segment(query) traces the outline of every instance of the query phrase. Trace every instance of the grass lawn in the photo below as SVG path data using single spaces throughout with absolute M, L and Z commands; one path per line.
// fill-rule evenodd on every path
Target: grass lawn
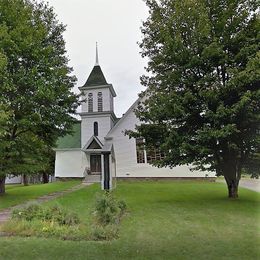
M 6 185 L 6 193 L 4 196 L 0 196 L 0 210 L 3 209 L 22 203 L 31 199 L 35 199 L 36 198 L 53 192 L 65 190 L 76 185 L 80 183 L 80 181 L 69 181 L 67 182 L 56 182 L 45 184 L 36 184 L 28 186 L 18 185 Z
M 173 181 L 171 182 L 119 182 L 116 195 L 127 202 L 129 213 L 123 220 L 120 229 L 120 238 L 109 242 L 83 241 L 79 242 L 50 239 L 12 237 L 8 238 L 0 237 L 0 259 L 107 259 L 242 259 L 259 259 L 260 240 L 259 242 L 260 193 L 240 188 L 240 198 L 236 200 L 230 200 L 225 197 L 227 193 L 225 184 L 220 183 L 190 182 Z M 88 222 L 95 195 L 100 190 L 97 184 L 77 191 L 48 204 L 58 203 L 65 207 L 78 213 L 83 220 Z

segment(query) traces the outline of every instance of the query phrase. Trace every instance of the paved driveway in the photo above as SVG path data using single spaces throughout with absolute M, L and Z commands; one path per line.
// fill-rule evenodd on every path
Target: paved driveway
M 239 186 L 255 191 L 260 192 L 260 179 L 242 179 L 241 181 L 240 179 Z
M 239 183 L 239 187 L 247 188 L 248 189 L 258 192 L 260 192 L 260 179 L 241 179 Z M 227 183 L 225 181 L 225 180 L 217 180 L 217 182 Z

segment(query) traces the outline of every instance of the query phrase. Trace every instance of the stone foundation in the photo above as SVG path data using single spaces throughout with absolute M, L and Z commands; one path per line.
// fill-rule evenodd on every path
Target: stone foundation
M 129 181 L 165 181 L 201 181 L 214 182 L 216 181 L 216 177 L 116 177 L 116 180 Z

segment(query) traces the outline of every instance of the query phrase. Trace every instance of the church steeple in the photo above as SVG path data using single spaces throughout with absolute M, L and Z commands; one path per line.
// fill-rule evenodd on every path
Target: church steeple
M 84 87 L 98 86 L 102 85 L 106 85 L 108 84 L 106 80 L 99 64 L 98 54 L 98 50 L 97 41 L 96 43 L 96 61 L 94 67 L 91 72 L 86 82 L 83 86 Z
M 107 83 L 103 73 L 99 64 L 98 53 L 98 47 L 96 42 L 96 51 L 95 64 L 86 82 L 83 86 L 78 88 L 82 94 L 82 112 L 80 113 L 82 122 L 81 126 L 82 128 L 81 135 L 82 141 L 81 145 L 84 146 L 93 135 L 98 137 L 101 142 L 104 142 L 104 136 L 108 133 L 115 123 L 117 119 L 114 113 L 114 98 L 116 94 L 112 84 Z

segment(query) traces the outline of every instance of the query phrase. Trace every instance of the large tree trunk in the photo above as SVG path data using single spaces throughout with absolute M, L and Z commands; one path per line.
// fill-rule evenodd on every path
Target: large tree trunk
M 5 182 L 6 176 L 0 176 L 0 196 L 5 194 Z
M 42 182 L 45 183 L 49 183 L 49 175 L 48 174 L 44 172 L 42 175 Z
M 226 181 L 228 189 L 228 197 L 231 198 L 238 198 L 238 186 L 239 180 L 227 180 L 226 178 Z
M 241 169 L 234 161 L 230 161 L 228 162 L 227 162 L 224 168 L 223 174 L 225 178 L 227 184 L 228 192 L 228 197 L 231 198 L 238 198 L 238 190 L 239 182 L 241 174 Z
M 28 176 L 25 174 L 22 175 L 23 179 L 23 182 L 24 186 L 28 186 L 29 185 L 28 180 Z

